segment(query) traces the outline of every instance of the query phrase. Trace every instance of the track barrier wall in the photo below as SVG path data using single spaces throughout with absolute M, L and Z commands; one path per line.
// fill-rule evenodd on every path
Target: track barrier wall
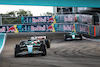
M 69 15 L 65 15 L 49 16 L 45 16 L 29 17 L 22 17 L 21 19 L 23 24 L 11 25 L 4 26 L 0 26 L 0 33 L 13 33 L 28 32 L 70 32 L 72 31 L 80 33 L 89 35 L 94 36 L 100 36 L 100 27 L 96 25 L 92 25 L 93 21 L 92 22 L 92 17 L 91 15 L 87 15 L 73 14 L 67 14 Z M 87 23 L 88 24 L 83 24 L 83 23 Z
M 18 25 L 4 26 L 0 26 L 0 33 L 13 33 L 28 32 L 69 32 L 73 31 L 84 34 L 95 36 L 100 36 L 100 27 L 98 26 L 93 25 L 79 24 L 72 24 L 68 23 L 70 24 L 66 23 L 54 23 L 50 24 L 38 24 L 40 25 L 33 24 L 29 25 L 31 24 L 22 24 Z

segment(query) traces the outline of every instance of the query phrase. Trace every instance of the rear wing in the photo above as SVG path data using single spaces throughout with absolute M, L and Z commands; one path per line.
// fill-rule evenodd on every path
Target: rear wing
M 35 36 L 35 38 L 40 39 L 47 39 L 47 36 Z
M 29 40 L 27 40 L 20 40 L 20 42 L 25 42 Z

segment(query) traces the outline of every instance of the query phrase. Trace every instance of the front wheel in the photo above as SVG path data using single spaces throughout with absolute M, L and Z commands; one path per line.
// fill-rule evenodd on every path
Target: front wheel
M 46 50 L 43 50 L 43 52 L 41 56 L 46 56 L 47 53 Z
M 20 46 L 16 44 L 15 49 L 15 57 L 19 57 L 18 53 L 20 52 Z
M 46 56 L 47 52 L 46 53 L 46 48 L 45 44 L 41 44 L 40 47 L 40 51 L 42 51 L 44 52 L 40 55 L 42 56 Z
M 80 33 L 80 40 L 82 40 L 82 35 Z
M 64 41 L 66 41 L 67 36 L 68 35 L 64 34 Z
M 82 40 L 82 36 L 80 36 L 80 40 Z

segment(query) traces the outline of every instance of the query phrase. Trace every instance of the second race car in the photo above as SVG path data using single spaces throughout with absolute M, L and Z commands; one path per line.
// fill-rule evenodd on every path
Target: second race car
M 66 34 L 64 34 L 64 41 L 77 39 L 82 40 L 82 35 L 75 32 L 69 32 Z

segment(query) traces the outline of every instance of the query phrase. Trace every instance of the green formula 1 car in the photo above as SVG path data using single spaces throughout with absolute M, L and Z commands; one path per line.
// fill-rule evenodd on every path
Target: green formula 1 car
M 69 32 L 66 34 L 64 34 L 64 41 L 70 40 L 74 40 L 77 39 L 82 40 L 82 35 L 74 32 Z
M 36 37 L 32 37 L 28 40 L 21 40 L 20 43 L 15 45 L 15 57 L 19 57 L 20 55 L 33 54 L 42 54 L 40 55 L 44 56 L 48 53 L 46 51 L 47 45 L 49 45 L 48 41 L 49 43 L 49 40 L 44 40 L 43 38 L 43 40 L 39 37 L 40 38 Z

